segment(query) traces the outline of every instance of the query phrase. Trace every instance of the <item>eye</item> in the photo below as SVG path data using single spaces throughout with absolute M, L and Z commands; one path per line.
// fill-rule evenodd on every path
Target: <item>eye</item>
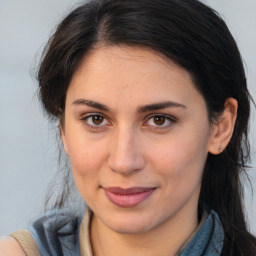
M 154 115 L 149 118 L 146 123 L 144 123 L 145 125 L 154 127 L 155 128 L 169 128 L 172 124 L 177 122 L 177 121 L 174 117 L 165 115 Z
M 154 119 L 152 120 L 157 126 L 161 126 L 164 125 L 166 121 L 166 117 L 162 116 L 155 116 L 151 119 Z
M 91 116 L 87 118 L 88 123 L 90 123 L 92 125 L 100 125 L 104 124 L 104 117 L 98 115 L 95 115 Z
M 98 114 L 91 114 L 86 116 L 81 119 L 85 125 L 89 127 L 91 129 L 104 129 L 104 127 L 110 124 L 108 120 L 102 115 Z

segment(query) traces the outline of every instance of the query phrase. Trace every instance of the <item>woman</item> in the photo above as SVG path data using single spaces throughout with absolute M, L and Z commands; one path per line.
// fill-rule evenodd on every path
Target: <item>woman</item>
M 62 207 L 65 192 L 60 198 L 54 210 L 39 219 L 26 231 L 18 232 L 2 242 L 0 250 L 13 255 L 29 254 L 42 255 L 84 255 L 88 256 L 117 255 L 256 255 L 256 240 L 247 230 L 242 204 L 242 188 L 239 179 L 244 172 L 249 155 L 247 136 L 248 119 L 250 111 L 250 96 L 246 86 L 246 80 L 240 55 L 235 42 L 223 20 L 210 8 L 195 0 L 139 0 L 101 0 L 88 2 L 71 13 L 61 22 L 46 48 L 38 74 L 41 100 L 48 114 L 59 122 L 60 132 L 65 151 L 69 158 L 76 187 L 88 206 L 83 219 L 58 209 Z

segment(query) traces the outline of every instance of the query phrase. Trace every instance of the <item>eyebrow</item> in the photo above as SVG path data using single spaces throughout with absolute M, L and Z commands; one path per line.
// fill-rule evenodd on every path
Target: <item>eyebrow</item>
M 143 106 L 137 108 L 137 112 L 140 113 L 148 112 L 151 111 L 160 110 L 168 108 L 181 108 L 185 109 L 188 108 L 184 105 L 176 102 L 170 101 L 166 101 L 164 102 L 156 103 Z
M 152 111 L 164 109 L 169 108 L 181 108 L 185 109 L 188 108 L 184 105 L 176 102 L 170 101 L 164 101 L 166 102 L 162 102 L 151 104 L 146 105 L 138 107 L 137 110 L 138 113 L 142 113 Z M 105 105 L 91 100 L 81 99 L 77 99 L 71 104 L 76 105 L 83 105 L 98 109 L 104 111 L 108 112 L 111 110 Z
M 110 110 L 106 105 L 90 100 L 82 99 L 78 99 L 76 100 L 71 104 L 76 105 L 84 105 L 94 108 L 104 111 L 110 111 Z

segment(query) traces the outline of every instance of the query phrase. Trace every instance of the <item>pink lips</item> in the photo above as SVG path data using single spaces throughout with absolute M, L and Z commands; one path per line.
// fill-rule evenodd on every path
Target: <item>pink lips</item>
M 155 189 L 155 188 L 134 187 L 132 188 L 127 189 L 123 189 L 119 187 L 105 187 L 104 190 L 106 195 L 111 202 L 118 206 L 127 208 L 129 207 L 133 207 L 137 205 L 143 201 L 150 196 Z

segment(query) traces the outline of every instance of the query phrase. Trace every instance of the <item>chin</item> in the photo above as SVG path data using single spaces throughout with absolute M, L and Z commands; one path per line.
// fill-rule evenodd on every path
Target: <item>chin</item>
M 150 227 L 148 226 L 139 226 L 135 224 L 131 225 L 133 226 L 129 225 L 117 224 L 118 225 L 109 226 L 109 228 L 118 233 L 123 234 L 141 234 L 146 232 L 150 230 Z
M 144 233 L 148 231 L 153 228 L 154 224 L 153 226 L 152 218 L 147 218 L 144 216 L 120 216 L 119 218 L 115 217 L 114 217 L 106 222 L 105 223 L 110 229 L 118 233 L 123 234 L 137 234 Z

